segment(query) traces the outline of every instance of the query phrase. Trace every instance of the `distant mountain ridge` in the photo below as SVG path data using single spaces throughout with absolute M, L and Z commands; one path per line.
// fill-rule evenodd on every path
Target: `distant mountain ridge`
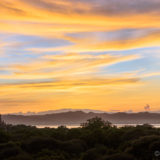
M 91 112 L 96 113 L 106 113 L 108 112 L 99 110 L 87 109 L 75 109 L 68 108 L 64 109 L 52 110 L 37 112 L 30 112 L 22 113 L 24 112 L 12 113 L 8 115 L 39 115 L 52 114 L 57 113 L 72 112 L 81 111 L 87 113 Z
M 160 113 L 138 112 L 140 113 L 127 113 L 123 112 L 113 113 L 96 113 L 90 112 L 86 113 L 82 111 L 70 111 L 66 112 L 56 113 L 51 114 L 39 115 L 3 115 L 2 118 L 5 122 L 11 124 L 15 124 L 36 125 L 79 125 L 84 122 L 88 119 L 95 117 L 100 117 L 105 120 L 107 120 L 114 124 L 146 124 L 144 123 L 153 124 L 160 124 Z

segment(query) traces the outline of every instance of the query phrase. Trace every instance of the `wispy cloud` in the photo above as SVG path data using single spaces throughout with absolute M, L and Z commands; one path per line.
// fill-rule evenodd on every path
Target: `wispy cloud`
M 154 0 L 83 0 L 13 0 L 1 0 L 0 5 L 0 89 L 0 111 L 6 112 L 11 111 L 44 110 L 44 106 L 51 109 L 61 107 L 74 107 L 87 108 L 95 106 L 96 109 L 108 110 L 104 107 L 108 106 L 110 110 L 126 110 L 129 105 L 134 103 L 136 111 L 147 100 L 156 108 L 159 104 L 158 99 L 160 85 L 158 84 L 160 67 L 159 59 L 160 35 L 160 0 Z M 150 89 L 153 95 L 150 95 Z
M 10 32 L 23 34 L 27 34 L 49 36 L 54 36 L 57 32 L 62 33 L 70 32 L 71 33 L 75 32 L 102 31 L 112 30 L 116 29 L 133 28 L 151 28 L 160 26 L 159 20 L 159 14 L 154 14 L 154 17 L 151 13 L 157 13 L 160 5 L 158 1 L 142 1 L 133 1 L 125 0 L 119 1 L 115 0 L 107 1 L 103 1 L 100 3 L 89 2 L 79 1 L 58 1 L 42 0 L 32 1 L 18 0 L 12 1 L 3 0 L 1 7 L 1 13 L 0 17 L 1 21 L 0 29 L 4 32 Z M 111 13 L 116 16 L 110 16 Z M 132 15 L 128 14 L 132 11 Z M 119 12 L 124 14 L 119 14 Z M 123 6 L 125 7 L 118 7 Z
M 61 77 L 76 76 L 90 74 L 96 74 L 100 68 L 101 69 L 103 67 L 108 66 L 122 62 L 129 61 L 130 61 L 141 58 L 141 56 L 137 55 L 126 55 L 128 56 L 119 55 L 115 56 L 108 54 L 99 55 L 81 54 L 71 53 L 73 54 L 50 55 L 44 56 L 36 61 L 30 62 L 32 63 L 22 64 L 15 64 L 11 66 L 8 66 L 8 69 L 12 70 L 13 72 L 11 76 L 10 75 L 0 76 L 1 78 L 5 78 L 10 77 L 19 79 L 20 78 L 32 79 L 35 78 L 52 78 Z

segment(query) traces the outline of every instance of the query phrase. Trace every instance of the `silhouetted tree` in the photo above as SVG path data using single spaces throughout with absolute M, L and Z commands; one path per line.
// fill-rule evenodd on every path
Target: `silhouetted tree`
M 87 121 L 86 123 L 82 123 L 81 126 L 82 128 L 91 129 L 105 128 L 109 128 L 113 125 L 108 121 L 104 121 L 102 118 L 98 117 L 93 118 L 88 120 Z

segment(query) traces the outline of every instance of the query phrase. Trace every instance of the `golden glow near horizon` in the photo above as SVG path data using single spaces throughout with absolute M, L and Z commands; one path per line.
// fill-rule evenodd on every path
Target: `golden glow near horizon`
M 0 102 L 0 112 L 5 113 L 35 111 L 51 110 L 63 108 L 86 109 L 93 109 L 109 111 L 117 110 L 118 111 L 126 111 L 130 110 L 137 111 L 144 111 L 145 104 L 150 104 L 152 112 L 160 110 L 160 102 L 159 98 L 160 94 L 160 20 L 160 0 L 96 0 L 80 0 L 78 1 L 72 0 L 1 0 L 0 2 Z

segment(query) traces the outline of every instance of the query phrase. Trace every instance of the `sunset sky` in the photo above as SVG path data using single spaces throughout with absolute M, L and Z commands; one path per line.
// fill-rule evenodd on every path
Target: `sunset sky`
M 109 111 L 144 111 L 144 106 L 149 103 L 151 111 L 160 111 L 160 0 L 0 0 L 0 113 L 5 113 L 35 111 L 35 112 L 65 108 L 82 109 L 93 109 Z

